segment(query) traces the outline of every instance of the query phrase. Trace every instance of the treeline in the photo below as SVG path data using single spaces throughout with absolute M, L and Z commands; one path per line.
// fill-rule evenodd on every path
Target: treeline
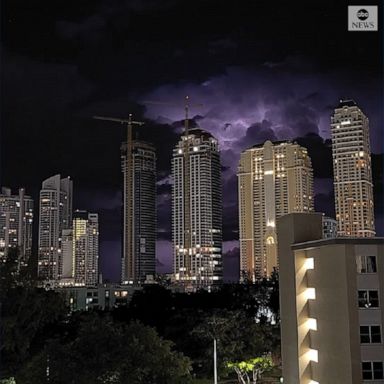
M 219 378 L 231 377 L 227 362 L 245 360 L 270 353 L 277 365 L 280 353 L 278 299 L 278 275 L 256 284 L 244 284 L 224 285 L 214 292 L 201 291 L 194 293 L 176 293 L 159 285 L 146 286 L 140 291 L 136 291 L 128 305 L 108 311 L 69 312 L 60 294 L 35 287 L 30 281 L 17 271 L 17 257 L 11 252 L 6 262 L 0 264 L 1 336 L 1 379 L 14 377 L 17 384 L 67 383 L 82 384 L 100 383 L 123 384 L 164 384 L 202 382 L 197 380 L 211 379 L 213 375 L 213 339 L 217 340 Z

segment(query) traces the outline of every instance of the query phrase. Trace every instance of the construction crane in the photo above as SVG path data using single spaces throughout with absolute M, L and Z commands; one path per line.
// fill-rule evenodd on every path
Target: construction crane
M 122 275 L 127 279 L 130 278 L 135 280 L 135 255 L 134 232 L 134 213 L 133 211 L 134 207 L 132 201 L 134 194 L 133 188 L 134 184 L 133 179 L 134 175 L 133 162 L 133 153 L 132 130 L 134 125 L 139 126 L 144 125 L 144 122 L 136 121 L 132 120 L 132 114 L 129 114 L 127 119 L 99 116 L 93 116 L 94 119 L 115 122 L 127 125 L 127 135 L 126 158 L 125 167 L 126 165 L 124 192 L 124 224 L 123 247 L 123 255 L 126 263 L 123 267 Z
M 156 105 L 173 106 L 184 106 L 185 114 L 184 125 L 185 131 L 185 135 L 188 136 L 189 128 L 189 111 L 191 107 L 201 107 L 204 105 L 200 103 L 196 104 L 190 104 L 189 97 L 190 96 L 186 95 L 184 100 L 185 100 L 184 104 L 156 101 L 143 101 L 144 104 Z
M 187 253 L 183 257 L 184 274 L 185 278 L 183 282 L 187 282 L 192 277 L 191 272 L 192 264 L 189 252 L 192 248 L 192 223 L 190 203 L 191 200 L 190 195 L 191 192 L 190 187 L 191 182 L 190 179 L 190 163 L 189 146 L 190 142 L 189 131 L 189 111 L 191 107 L 200 107 L 204 104 L 190 104 L 189 96 L 185 96 L 184 107 L 185 112 L 184 129 L 185 127 L 184 135 L 186 139 L 183 142 L 183 151 L 184 165 L 183 169 L 184 173 L 183 182 L 184 208 L 183 210 L 184 214 L 184 232 L 183 236 L 184 240 L 183 249 L 187 249 Z M 157 101 L 144 101 L 144 104 L 171 106 L 182 106 L 182 104 Z

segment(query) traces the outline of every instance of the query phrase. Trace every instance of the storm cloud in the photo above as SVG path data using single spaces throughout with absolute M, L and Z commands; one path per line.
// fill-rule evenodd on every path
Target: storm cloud
M 1 4 L 3 16 L 1 42 L 1 185 L 17 188 L 24 186 L 37 202 L 41 181 L 57 172 L 74 179 L 74 207 L 100 213 L 101 266 L 105 276 L 113 280 L 119 280 L 121 225 L 121 187 L 120 146 L 127 134 L 122 126 L 92 119 L 93 114 L 125 118 L 129 113 L 146 124 L 134 133 L 136 137 L 153 143 L 157 150 L 158 267 L 163 272 L 171 269 L 171 187 L 170 168 L 172 151 L 180 136 L 184 114 L 184 99 L 187 94 L 191 102 L 190 115 L 196 124 L 212 133 L 219 141 L 221 151 L 224 221 L 224 253 L 234 250 L 238 236 L 237 185 L 236 171 L 241 151 L 266 140 L 294 140 L 307 147 L 314 167 L 316 209 L 333 214 L 332 169 L 329 122 L 332 111 L 340 98 L 354 98 L 370 120 L 377 223 L 383 223 L 382 186 L 383 119 L 382 110 L 382 34 L 349 34 L 343 22 L 346 13 L 345 4 L 325 0 L 318 4 L 283 2 L 277 7 L 269 1 L 244 1 L 240 7 L 229 2 L 197 0 L 193 2 L 128 0 L 113 2 L 102 0 L 80 2 L 69 0 L 61 7 L 49 0 L 25 7 L 22 0 L 4 0 Z M 234 252 L 228 256 L 227 268 L 233 269 Z M 293 24 L 289 15 L 294 13 L 301 22 Z M 160 102 L 156 106 L 145 101 Z

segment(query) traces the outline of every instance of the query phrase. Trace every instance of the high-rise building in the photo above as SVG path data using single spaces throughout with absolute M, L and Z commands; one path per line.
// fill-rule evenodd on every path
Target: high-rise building
M 65 229 L 62 231 L 61 244 L 61 251 L 63 262 L 63 267 L 61 279 L 61 284 L 69 284 L 74 285 L 74 272 L 73 267 L 74 263 L 73 240 L 73 232 L 72 228 L 70 229 Z
M 322 218 L 323 226 L 323 238 L 335 238 L 337 235 L 337 221 L 333 218 L 323 215 L 323 220 Z
M 338 224 L 338 235 L 344 237 L 370 237 L 375 236 L 373 192 L 369 130 L 369 120 L 353 100 L 340 100 L 339 104 L 335 109 L 331 119 L 332 148 L 333 158 L 335 200 L 336 217 Z
M 80 210 L 76 210 L 73 214 L 72 229 L 66 229 L 62 231 L 61 246 L 62 261 L 63 265 L 62 274 L 59 284 L 62 286 L 92 286 L 97 284 L 98 280 L 99 240 L 99 235 L 98 214 Z
M 384 238 L 342 238 L 322 239 L 322 225 L 321 214 L 311 214 L 295 213 L 281 217 L 277 222 L 278 236 L 278 250 L 280 262 L 279 275 L 280 299 L 282 363 L 284 382 L 301 384 L 332 383 L 384 383 L 384 346 L 383 342 L 384 296 Z
M 311 161 L 306 149 L 296 143 L 286 142 L 276 142 L 266 141 L 264 145 L 256 146 L 244 151 L 241 155 L 238 172 L 239 219 L 240 229 L 240 269 L 242 277 L 251 280 L 270 276 L 274 269 L 278 267 L 276 228 L 276 220 L 281 216 L 293 212 L 310 212 L 314 210 L 313 193 L 313 175 Z
M 62 179 L 60 175 L 55 175 L 43 181 L 40 193 L 39 224 L 38 274 L 42 279 L 56 281 L 60 280 L 63 270 L 61 248 L 60 246 L 62 231 L 71 227 L 72 223 L 72 195 L 73 183 L 69 177 Z
M 122 170 L 124 177 L 124 201 L 123 220 L 124 222 L 122 264 L 122 283 L 144 281 L 146 276 L 155 274 L 156 256 L 156 157 L 155 149 L 151 144 L 141 141 L 135 140 L 132 142 L 131 155 L 129 159 L 127 155 L 127 146 L 125 142 L 122 147 Z
M 25 195 L 25 191 L 22 187 L 17 195 L 12 195 L 11 190 L 3 187 L 0 196 L 0 260 L 7 257 L 7 254 L 10 248 L 17 248 L 19 253 L 19 266 L 25 266 L 28 262 L 31 253 L 32 245 L 33 204 L 32 197 Z
M 198 286 L 208 286 L 222 281 L 222 207 L 221 184 L 221 169 L 218 142 L 211 134 L 201 129 L 195 128 L 184 133 L 173 151 L 172 168 L 173 185 L 172 190 L 172 233 L 174 264 L 174 272 L 176 280 Z
M 72 241 L 72 258 L 73 262 L 72 267 L 72 276 L 74 279 L 75 285 L 84 285 L 88 286 L 97 284 L 98 280 L 99 238 L 98 214 L 78 210 L 74 212 L 73 218 Z

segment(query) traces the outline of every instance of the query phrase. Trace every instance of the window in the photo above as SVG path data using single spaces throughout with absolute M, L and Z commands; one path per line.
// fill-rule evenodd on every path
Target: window
M 362 362 L 362 372 L 363 380 L 373 380 L 382 379 L 384 378 L 383 369 L 383 362 L 377 361 L 373 361 L 375 362 L 368 361 L 370 362 Z
M 359 290 L 358 293 L 358 302 L 359 308 L 378 308 L 379 306 L 379 302 L 378 291 L 376 290 Z
M 375 256 L 357 256 L 356 260 L 357 264 L 357 272 L 362 274 L 367 273 L 377 273 L 376 258 Z
M 360 326 L 360 342 L 363 343 L 381 343 L 381 331 L 380 326 L 376 325 L 370 325 L 372 326 L 365 325 L 364 326 Z

